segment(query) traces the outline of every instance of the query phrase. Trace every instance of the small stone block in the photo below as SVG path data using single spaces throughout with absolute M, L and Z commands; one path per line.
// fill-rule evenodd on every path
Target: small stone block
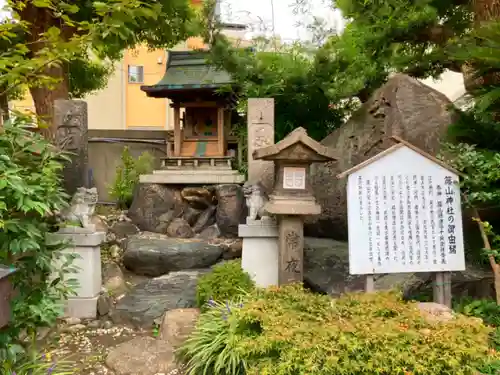
M 250 224 L 240 224 L 238 227 L 238 236 L 243 238 L 248 237 L 252 237 L 256 238 L 263 237 L 278 237 L 278 228 L 275 224 L 268 225 L 257 220 Z
M 66 302 L 64 312 L 64 316 L 67 317 L 85 319 L 96 319 L 97 315 L 97 303 L 99 296 L 97 296 L 90 298 L 82 298 L 70 297 Z

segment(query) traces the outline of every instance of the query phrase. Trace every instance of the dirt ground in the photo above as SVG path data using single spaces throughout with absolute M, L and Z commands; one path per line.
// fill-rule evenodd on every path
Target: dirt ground
M 94 321 L 87 325 L 81 324 L 62 326 L 55 331 L 49 334 L 42 344 L 42 351 L 50 358 L 56 361 L 59 359 L 69 362 L 74 363 L 74 374 L 83 375 L 101 375 L 106 374 L 111 375 L 114 373 L 105 366 L 105 361 L 109 350 L 119 344 L 138 336 L 155 336 L 154 330 L 138 330 L 131 327 L 121 325 L 107 326 L 100 328 L 92 328 Z

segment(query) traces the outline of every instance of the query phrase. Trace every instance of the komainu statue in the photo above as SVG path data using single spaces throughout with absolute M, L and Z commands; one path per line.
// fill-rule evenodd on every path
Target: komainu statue
M 98 193 L 95 187 L 88 189 L 84 187 L 79 187 L 73 197 L 69 206 L 61 212 L 61 218 L 67 225 L 76 226 L 80 226 L 84 228 L 90 228 L 94 225 L 91 224 L 90 220 L 95 211 L 95 207 L 98 201 Z
M 268 214 L 265 210 L 264 207 L 268 201 L 268 198 L 264 190 L 262 185 L 259 183 L 253 185 L 246 183 L 243 187 L 243 192 L 246 199 L 246 204 L 248 208 L 249 212 L 247 219 L 248 220 L 254 221 L 260 219 L 269 220 L 271 219 Z

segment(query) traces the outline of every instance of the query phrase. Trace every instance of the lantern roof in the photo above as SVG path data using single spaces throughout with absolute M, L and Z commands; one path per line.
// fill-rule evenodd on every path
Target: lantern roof
M 338 160 L 334 153 L 333 149 L 324 146 L 307 135 L 307 131 L 304 128 L 300 127 L 294 130 L 290 133 L 282 140 L 275 144 L 267 147 L 258 149 L 253 152 L 253 159 L 271 160 L 269 161 L 277 160 L 295 162 L 324 162 Z

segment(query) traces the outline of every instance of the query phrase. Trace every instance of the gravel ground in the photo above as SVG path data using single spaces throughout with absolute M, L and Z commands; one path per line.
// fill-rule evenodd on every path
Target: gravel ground
M 81 323 L 61 326 L 55 331 L 48 334 L 42 347 L 42 351 L 46 353 L 57 361 L 58 358 L 75 364 L 74 370 L 74 374 L 83 375 L 114 375 L 112 371 L 105 366 L 105 362 L 107 354 L 114 346 L 138 336 L 152 336 L 154 332 L 150 331 L 139 330 L 126 326 L 117 325 L 113 326 L 109 321 L 104 322 L 94 321 L 87 324 Z

